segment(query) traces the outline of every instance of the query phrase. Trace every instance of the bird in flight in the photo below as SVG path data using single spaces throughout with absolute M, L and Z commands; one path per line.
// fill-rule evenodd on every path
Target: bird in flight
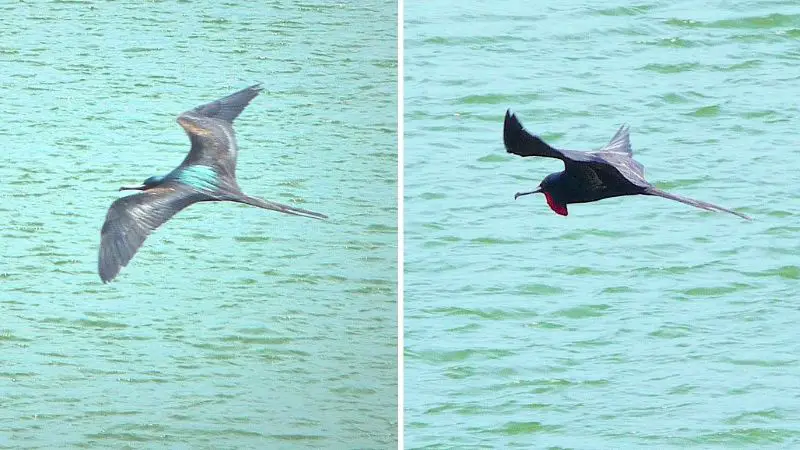
M 143 192 L 118 199 L 112 203 L 101 230 L 101 243 L 99 253 L 98 269 L 101 280 L 106 283 L 114 279 L 123 267 L 127 265 L 149 234 L 185 208 L 197 202 L 218 201 L 236 202 L 293 215 L 322 219 L 328 218 L 322 214 L 249 196 L 243 193 L 237 182 L 235 173 L 238 150 L 232 122 L 261 91 L 261 86 L 257 84 L 210 103 L 199 106 L 180 115 L 176 120 L 184 129 L 191 142 L 191 149 L 181 164 L 166 175 L 150 176 L 139 186 L 123 186 L 119 190 L 138 190 Z
M 607 145 L 596 151 L 588 152 L 556 149 L 526 130 L 512 111 L 508 110 L 505 117 L 503 138 L 507 152 L 524 157 L 533 156 L 556 158 L 564 162 L 565 171 L 549 174 L 534 191 L 515 193 L 515 200 L 521 196 L 538 193 L 544 194 L 548 206 L 556 213 L 563 216 L 568 216 L 567 204 L 586 203 L 607 198 L 630 195 L 645 195 L 661 197 L 680 202 L 709 211 L 724 211 L 749 220 L 748 216 L 713 204 L 669 193 L 658 189 L 644 179 L 644 166 L 633 159 L 628 128 L 623 125 Z

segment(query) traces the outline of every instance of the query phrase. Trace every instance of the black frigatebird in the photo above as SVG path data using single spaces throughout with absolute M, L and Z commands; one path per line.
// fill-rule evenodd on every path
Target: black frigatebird
M 177 121 L 185 130 L 191 142 L 191 149 L 181 164 L 166 175 L 153 176 L 146 179 L 141 186 L 121 187 L 120 190 L 141 190 L 141 193 L 120 198 L 112 203 L 101 231 L 101 243 L 99 253 L 98 269 L 101 280 L 105 283 L 114 279 L 123 267 L 127 265 L 149 234 L 183 209 L 197 202 L 218 201 L 232 201 L 288 214 L 323 219 L 328 217 L 322 214 L 249 196 L 243 193 L 238 185 L 235 172 L 238 150 L 232 122 L 261 91 L 260 85 L 254 85 L 213 102 L 199 106 L 180 115 Z
M 629 129 L 624 125 L 620 128 L 608 144 L 599 150 L 590 152 L 557 149 L 552 147 L 539 138 L 526 130 L 512 111 L 508 110 L 505 117 L 503 138 L 507 152 L 524 157 L 533 156 L 556 158 L 564 162 L 565 170 L 547 175 L 534 191 L 515 193 L 515 199 L 521 196 L 538 193 L 544 194 L 548 205 L 553 211 L 562 216 L 568 215 L 567 205 L 574 203 L 587 203 L 607 198 L 630 195 L 645 195 L 662 197 L 680 202 L 706 210 L 727 212 L 748 220 L 751 218 L 738 212 L 705 202 L 672 194 L 658 189 L 644 179 L 644 167 L 632 158 L 632 150 L 629 139 Z

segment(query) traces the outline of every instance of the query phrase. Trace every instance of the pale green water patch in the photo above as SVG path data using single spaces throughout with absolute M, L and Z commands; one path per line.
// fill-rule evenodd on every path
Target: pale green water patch
M 707 106 L 704 106 L 686 114 L 688 115 L 701 118 L 715 117 L 719 115 L 721 110 L 720 105 L 711 105 Z

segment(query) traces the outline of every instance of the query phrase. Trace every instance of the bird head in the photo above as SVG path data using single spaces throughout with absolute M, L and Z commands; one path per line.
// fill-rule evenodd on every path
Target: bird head
M 540 184 L 543 193 L 548 192 L 552 193 L 558 190 L 558 186 L 562 180 L 562 176 L 563 172 L 559 172 L 555 173 L 552 173 L 545 177 Z
M 538 193 L 542 193 L 546 195 L 553 192 L 560 179 L 560 173 L 552 173 L 543 179 L 541 183 L 537 187 L 535 190 L 526 192 L 519 192 L 515 194 L 515 200 L 521 196 L 533 194 Z
M 558 188 L 561 178 L 562 173 L 552 173 L 543 179 L 542 181 L 535 190 L 527 192 L 519 192 L 515 194 L 515 200 L 521 196 L 538 193 L 542 193 L 545 195 L 548 206 L 555 212 L 560 215 L 564 216 L 568 215 L 566 204 L 559 199 Z
M 164 181 L 165 176 L 152 176 L 144 180 L 143 184 L 139 186 L 123 186 L 119 188 L 120 191 L 125 190 L 146 190 L 154 187 L 160 184 Z

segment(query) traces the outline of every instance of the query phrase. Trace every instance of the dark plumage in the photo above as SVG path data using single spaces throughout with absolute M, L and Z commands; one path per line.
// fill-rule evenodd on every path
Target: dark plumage
M 630 195 L 644 195 L 657 196 L 673 200 L 710 211 L 724 211 L 749 220 L 748 216 L 713 204 L 676 195 L 658 189 L 645 180 L 643 166 L 633 159 L 629 136 L 628 127 L 622 126 L 607 145 L 596 151 L 587 152 L 555 149 L 525 129 L 512 111 L 508 109 L 504 124 L 504 142 L 507 152 L 525 157 L 536 156 L 560 159 L 564 162 L 566 170 L 546 176 L 535 191 L 516 193 L 515 199 L 521 196 L 536 193 L 543 193 L 550 208 L 559 215 L 567 216 L 567 204 L 591 202 L 607 198 Z
M 232 201 L 293 215 L 322 219 L 328 217 L 322 214 L 248 196 L 242 192 L 236 180 L 235 171 L 238 151 L 232 122 L 261 90 L 258 84 L 218 100 L 195 108 L 180 115 L 177 120 L 190 138 L 191 150 L 182 163 L 167 175 L 149 177 L 141 186 L 123 187 L 119 190 L 131 189 L 144 191 L 138 194 L 121 198 L 112 203 L 102 227 L 98 266 L 99 275 L 104 283 L 113 280 L 128 263 L 150 233 L 183 209 L 197 202 L 214 201 Z

